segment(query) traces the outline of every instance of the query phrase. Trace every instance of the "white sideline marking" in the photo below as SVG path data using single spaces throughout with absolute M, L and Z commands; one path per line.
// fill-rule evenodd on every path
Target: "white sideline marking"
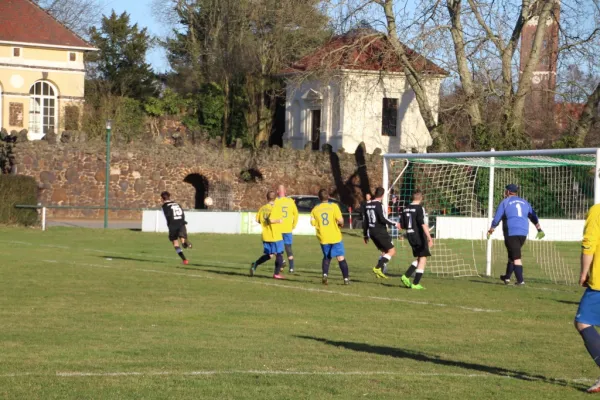
M 95 372 L 73 371 L 58 371 L 54 373 L 35 373 L 31 372 L 0 374 L 1 378 L 36 376 L 52 376 L 62 378 L 108 377 L 127 377 L 150 376 L 203 376 L 226 375 L 249 375 L 282 376 L 288 375 L 295 376 L 392 376 L 415 377 L 445 377 L 468 378 L 488 378 L 511 379 L 516 378 L 512 375 L 503 375 L 487 373 L 425 373 L 398 372 L 382 371 L 301 371 L 279 370 L 199 370 L 197 371 L 151 371 L 141 372 L 137 371 Z M 560 381 L 578 383 L 594 382 L 594 379 L 583 378 L 548 378 L 549 381 Z M 539 379 L 531 379 L 535 381 Z
M 378 296 L 373 296 L 361 295 L 353 293 L 347 293 L 314 288 L 309 288 L 292 285 L 287 285 L 275 283 L 262 282 L 248 278 L 248 280 L 241 280 L 233 278 L 223 278 L 198 274 L 192 274 L 151 269 L 127 268 L 127 270 L 181 276 L 206 279 L 255 284 L 264 286 L 268 286 L 301 291 L 321 293 L 341 295 L 342 296 L 404 303 L 422 305 L 427 305 L 439 307 L 445 307 L 456 308 L 474 312 L 501 312 L 501 310 L 490 309 L 451 305 L 440 303 L 434 303 L 423 301 L 418 301 Z M 122 269 L 114 264 L 107 265 L 71 262 L 64 262 L 64 264 L 97 268 Z M 57 260 L 42 260 L 43 262 L 55 264 Z

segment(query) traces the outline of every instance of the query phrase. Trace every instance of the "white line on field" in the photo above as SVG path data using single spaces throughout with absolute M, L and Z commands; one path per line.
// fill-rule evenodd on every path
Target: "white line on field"
M 426 305 L 438 307 L 444 307 L 455 308 L 475 312 L 500 312 L 501 310 L 490 309 L 452 305 L 440 303 L 433 303 L 425 301 L 418 301 L 378 296 L 371 296 L 349 293 L 313 288 L 309 288 L 286 284 L 262 282 L 252 279 L 243 280 L 232 278 L 226 278 L 203 275 L 150 269 L 126 268 L 129 270 L 170 275 L 183 276 L 197 278 L 247 283 L 280 288 L 310 292 L 333 294 L 342 296 L 386 301 L 420 305 Z M 104 268 L 121 269 L 118 265 L 112 265 L 96 264 L 72 262 L 64 262 L 64 264 L 97 268 Z M 43 262 L 55 264 L 57 260 L 42 260 Z
M 54 373 L 35 373 L 31 372 L 0 374 L 2 378 L 37 376 L 52 376 L 62 378 L 108 377 L 127 377 L 150 376 L 203 376 L 226 375 L 248 375 L 281 376 L 289 375 L 296 376 L 392 376 L 415 377 L 442 377 L 465 378 L 493 378 L 510 379 L 515 377 L 511 375 L 506 375 L 486 373 L 475 373 L 471 374 L 465 373 L 422 373 L 379 371 L 302 371 L 280 370 L 198 370 L 196 371 L 147 371 L 143 372 L 137 371 L 95 372 L 73 371 L 58 371 Z M 593 379 L 585 378 L 549 378 L 548 381 L 558 381 L 580 383 L 593 382 Z

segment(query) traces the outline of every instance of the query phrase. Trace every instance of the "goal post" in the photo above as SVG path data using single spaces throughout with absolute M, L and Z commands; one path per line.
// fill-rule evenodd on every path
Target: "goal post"
M 435 242 L 428 268 L 431 273 L 447 276 L 501 275 L 507 262 L 501 229 L 497 229 L 490 239 L 486 239 L 486 233 L 507 184 L 514 183 L 520 187 L 519 195 L 530 202 L 538 215 L 547 238 L 540 241 L 534 239 L 536 231 L 532 224 L 523 256 L 524 264 L 530 278 L 568 284 L 576 283 L 578 266 L 579 248 L 585 216 L 590 206 L 600 202 L 600 149 L 593 148 L 537 150 L 472 152 L 384 154 L 383 163 L 383 186 L 386 191 L 384 205 L 392 218 L 397 217 L 402 208 L 410 203 L 413 190 L 420 189 L 424 195 L 424 205 Z M 399 247 L 408 247 L 402 236 L 393 230 Z

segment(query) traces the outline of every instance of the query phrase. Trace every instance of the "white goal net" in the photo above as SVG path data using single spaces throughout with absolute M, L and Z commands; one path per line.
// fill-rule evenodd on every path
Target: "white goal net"
M 429 273 L 451 277 L 486 275 L 498 276 L 505 272 L 507 258 L 501 227 L 496 230 L 489 241 L 485 238 L 493 213 L 503 197 L 506 185 L 513 183 L 520 187 L 519 195 L 531 203 L 537 213 L 546 236 L 543 240 L 535 240 L 536 230 L 531 223 L 528 239 L 523 249 L 523 261 L 526 280 L 573 284 L 578 280 L 580 245 L 585 216 L 590 206 L 594 204 L 596 173 L 596 149 L 571 149 L 562 150 L 437 154 L 387 154 L 384 163 L 384 187 L 388 190 L 387 205 L 390 216 L 395 219 L 404 207 L 410 203 L 412 193 L 418 189 L 424 193 L 424 206 L 434 241 L 427 269 Z M 398 266 L 402 271 L 411 260 L 410 247 L 401 234 L 392 230 L 399 249 Z

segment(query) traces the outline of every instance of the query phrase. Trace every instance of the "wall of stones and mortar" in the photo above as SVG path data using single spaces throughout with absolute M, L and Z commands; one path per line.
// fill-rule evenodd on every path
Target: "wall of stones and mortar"
M 209 144 L 196 146 L 176 147 L 170 145 L 151 144 L 147 145 L 118 145 L 111 150 L 110 207 L 129 208 L 155 208 L 160 204 L 159 193 L 167 189 L 184 208 L 191 209 L 195 207 L 196 188 L 183 181 L 191 174 L 201 174 L 208 183 L 207 195 L 215 198 L 217 207 L 224 207 L 216 188 L 227 188 L 229 201 L 228 208 L 234 210 L 257 210 L 265 201 L 265 192 L 281 183 L 287 185 L 289 194 L 316 194 L 320 188 L 327 188 L 332 196 L 340 199 L 346 204 L 355 206 L 361 201 L 364 191 L 382 185 L 382 156 L 359 151 L 355 154 L 318 152 L 275 147 L 254 151 L 247 149 L 221 149 Z M 17 143 L 13 150 L 15 173 L 34 177 L 39 183 L 41 203 L 45 205 L 86 206 L 102 206 L 104 202 L 105 176 L 105 148 L 103 143 L 79 143 L 51 144 L 45 141 Z M 49 211 L 49 217 L 76 218 L 101 218 L 103 210 L 78 210 L 56 209 Z M 110 212 L 110 218 L 140 219 L 140 211 L 121 210 Z M 241 171 L 250 171 L 245 174 L 246 180 L 241 177 Z

